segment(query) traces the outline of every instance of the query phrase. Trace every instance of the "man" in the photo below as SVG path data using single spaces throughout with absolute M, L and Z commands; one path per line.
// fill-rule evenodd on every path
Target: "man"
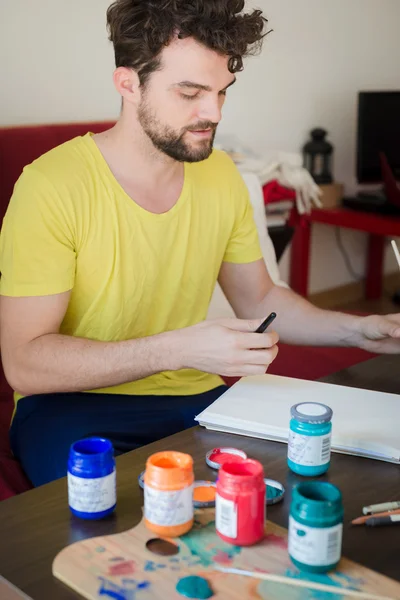
M 173 0 L 118 0 L 108 9 L 108 24 L 116 60 L 114 83 L 123 100 L 122 115 L 114 128 L 100 135 L 79 137 L 51 151 L 27 167 L 16 185 L 3 226 L 0 243 L 1 297 L 1 345 L 4 370 L 18 400 L 11 431 L 11 447 L 35 486 L 65 475 L 68 450 L 74 440 L 90 435 L 103 435 L 112 440 L 118 454 L 193 425 L 193 417 L 225 391 L 220 375 L 240 376 L 264 373 L 277 354 L 278 334 L 286 343 L 352 345 L 380 352 L 399 352 L 400 316 L 361 318 L 317 309 L 290 291 L 273 285 L 263 261 L 246 188 L 231 160 L 222 152 L 212 152 L 213 140 L 228 89 L 234 82 L 245 55 L 261 44 L 265 22 L 260 10 L 244 15 L 241 0 Z M 211 322 L 204 320 L 217 278 L 238 318 Z M 270 311 L 277 311 L 276 332 L 253 333 Z

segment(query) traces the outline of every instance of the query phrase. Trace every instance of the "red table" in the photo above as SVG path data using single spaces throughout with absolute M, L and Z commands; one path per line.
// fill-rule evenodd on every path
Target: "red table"
M 382 279 L 385 236 L 393 237 L 400 236 L 400 217 L 375 214 L 347 209 L 342 207 L 328 209 L 315 209 L 308 215 L 301 215 L 293 214 L 291 218 L 291 225 L 295 227 L 291 250 L 290 277 L 290 285 L 292 289 L 306 298 L 308 291 L 310 248 L 312 223 L 318 223 L 356 230 L 365 232 L 369 234 L 367 262 L 367 270 L 365 284 L 365 299 L 377 299 L 381 297 L 382 289 Z

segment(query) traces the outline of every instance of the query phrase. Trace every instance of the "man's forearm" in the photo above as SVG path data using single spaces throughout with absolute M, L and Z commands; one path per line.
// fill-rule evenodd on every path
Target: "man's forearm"
M 3 356 L 6 373 L 10 383 L 15 390 L 23 395 L 64 392 L 76 392 L 113 386 L 144 378 L 159 372 L 179 368 L 179 358 L 173 348 L 176 332 L 168 332 L 145 338 L 116 342 L 102 342 L 56 334 L 43 335 L 14 351 L 12 359 Z
M 352 341 L 359 317 L 342 313 L 319 309 L 303 298 L 299 296 L 289 289 L 278 286 L 274 286 L 267 294 L 264 299 L 257 307 L 254 317 L 263 317 L 273 310 L 278 314 L 273 327 L 278 333 L 282 342 L 301 345 L 348 346 L 353 345 Z

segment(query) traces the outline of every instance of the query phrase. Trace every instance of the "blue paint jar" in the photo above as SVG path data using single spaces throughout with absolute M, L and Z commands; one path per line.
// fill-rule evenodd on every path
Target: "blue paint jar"
M 92 437 L 75 442 L 70 449 L 68 464 L 68 496 L 70 510 L 74 515 L 83 519 L 100 519 L 109 515 L 114 511 L 116 504 L 116 470 L 113 447 L 110 441 L 102 438 Z
M 291 417 L 288 444 L 288 465 L 291 470 L 296 473 L 303 476 L 317 476 L 326 472 L 330 466 L 332 418 L 333 413 L 331 408 L 323 404 L 314 402 L 295 404 L 291 409 Z
M 335 568 L 340 561 L 342 544 L 343 516 L 342 496 L 340 490 L 332 484 L 325 482 L 314 481 L 301 483 L 293 489 L 289 520 L 289 554 L 292 561 L 298 569 L 314 573 L 325 573 Z

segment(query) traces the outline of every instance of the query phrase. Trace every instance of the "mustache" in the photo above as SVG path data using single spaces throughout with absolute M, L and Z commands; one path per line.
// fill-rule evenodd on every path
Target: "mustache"
M 185 128 L 185 131 L 195 131 L 206 130 L 210 129 L 214 131 L 217 129 L 218 124 L 208 121 L 202 121 L 204 122 L 200 122 L 195 125 L 189 126 Z

